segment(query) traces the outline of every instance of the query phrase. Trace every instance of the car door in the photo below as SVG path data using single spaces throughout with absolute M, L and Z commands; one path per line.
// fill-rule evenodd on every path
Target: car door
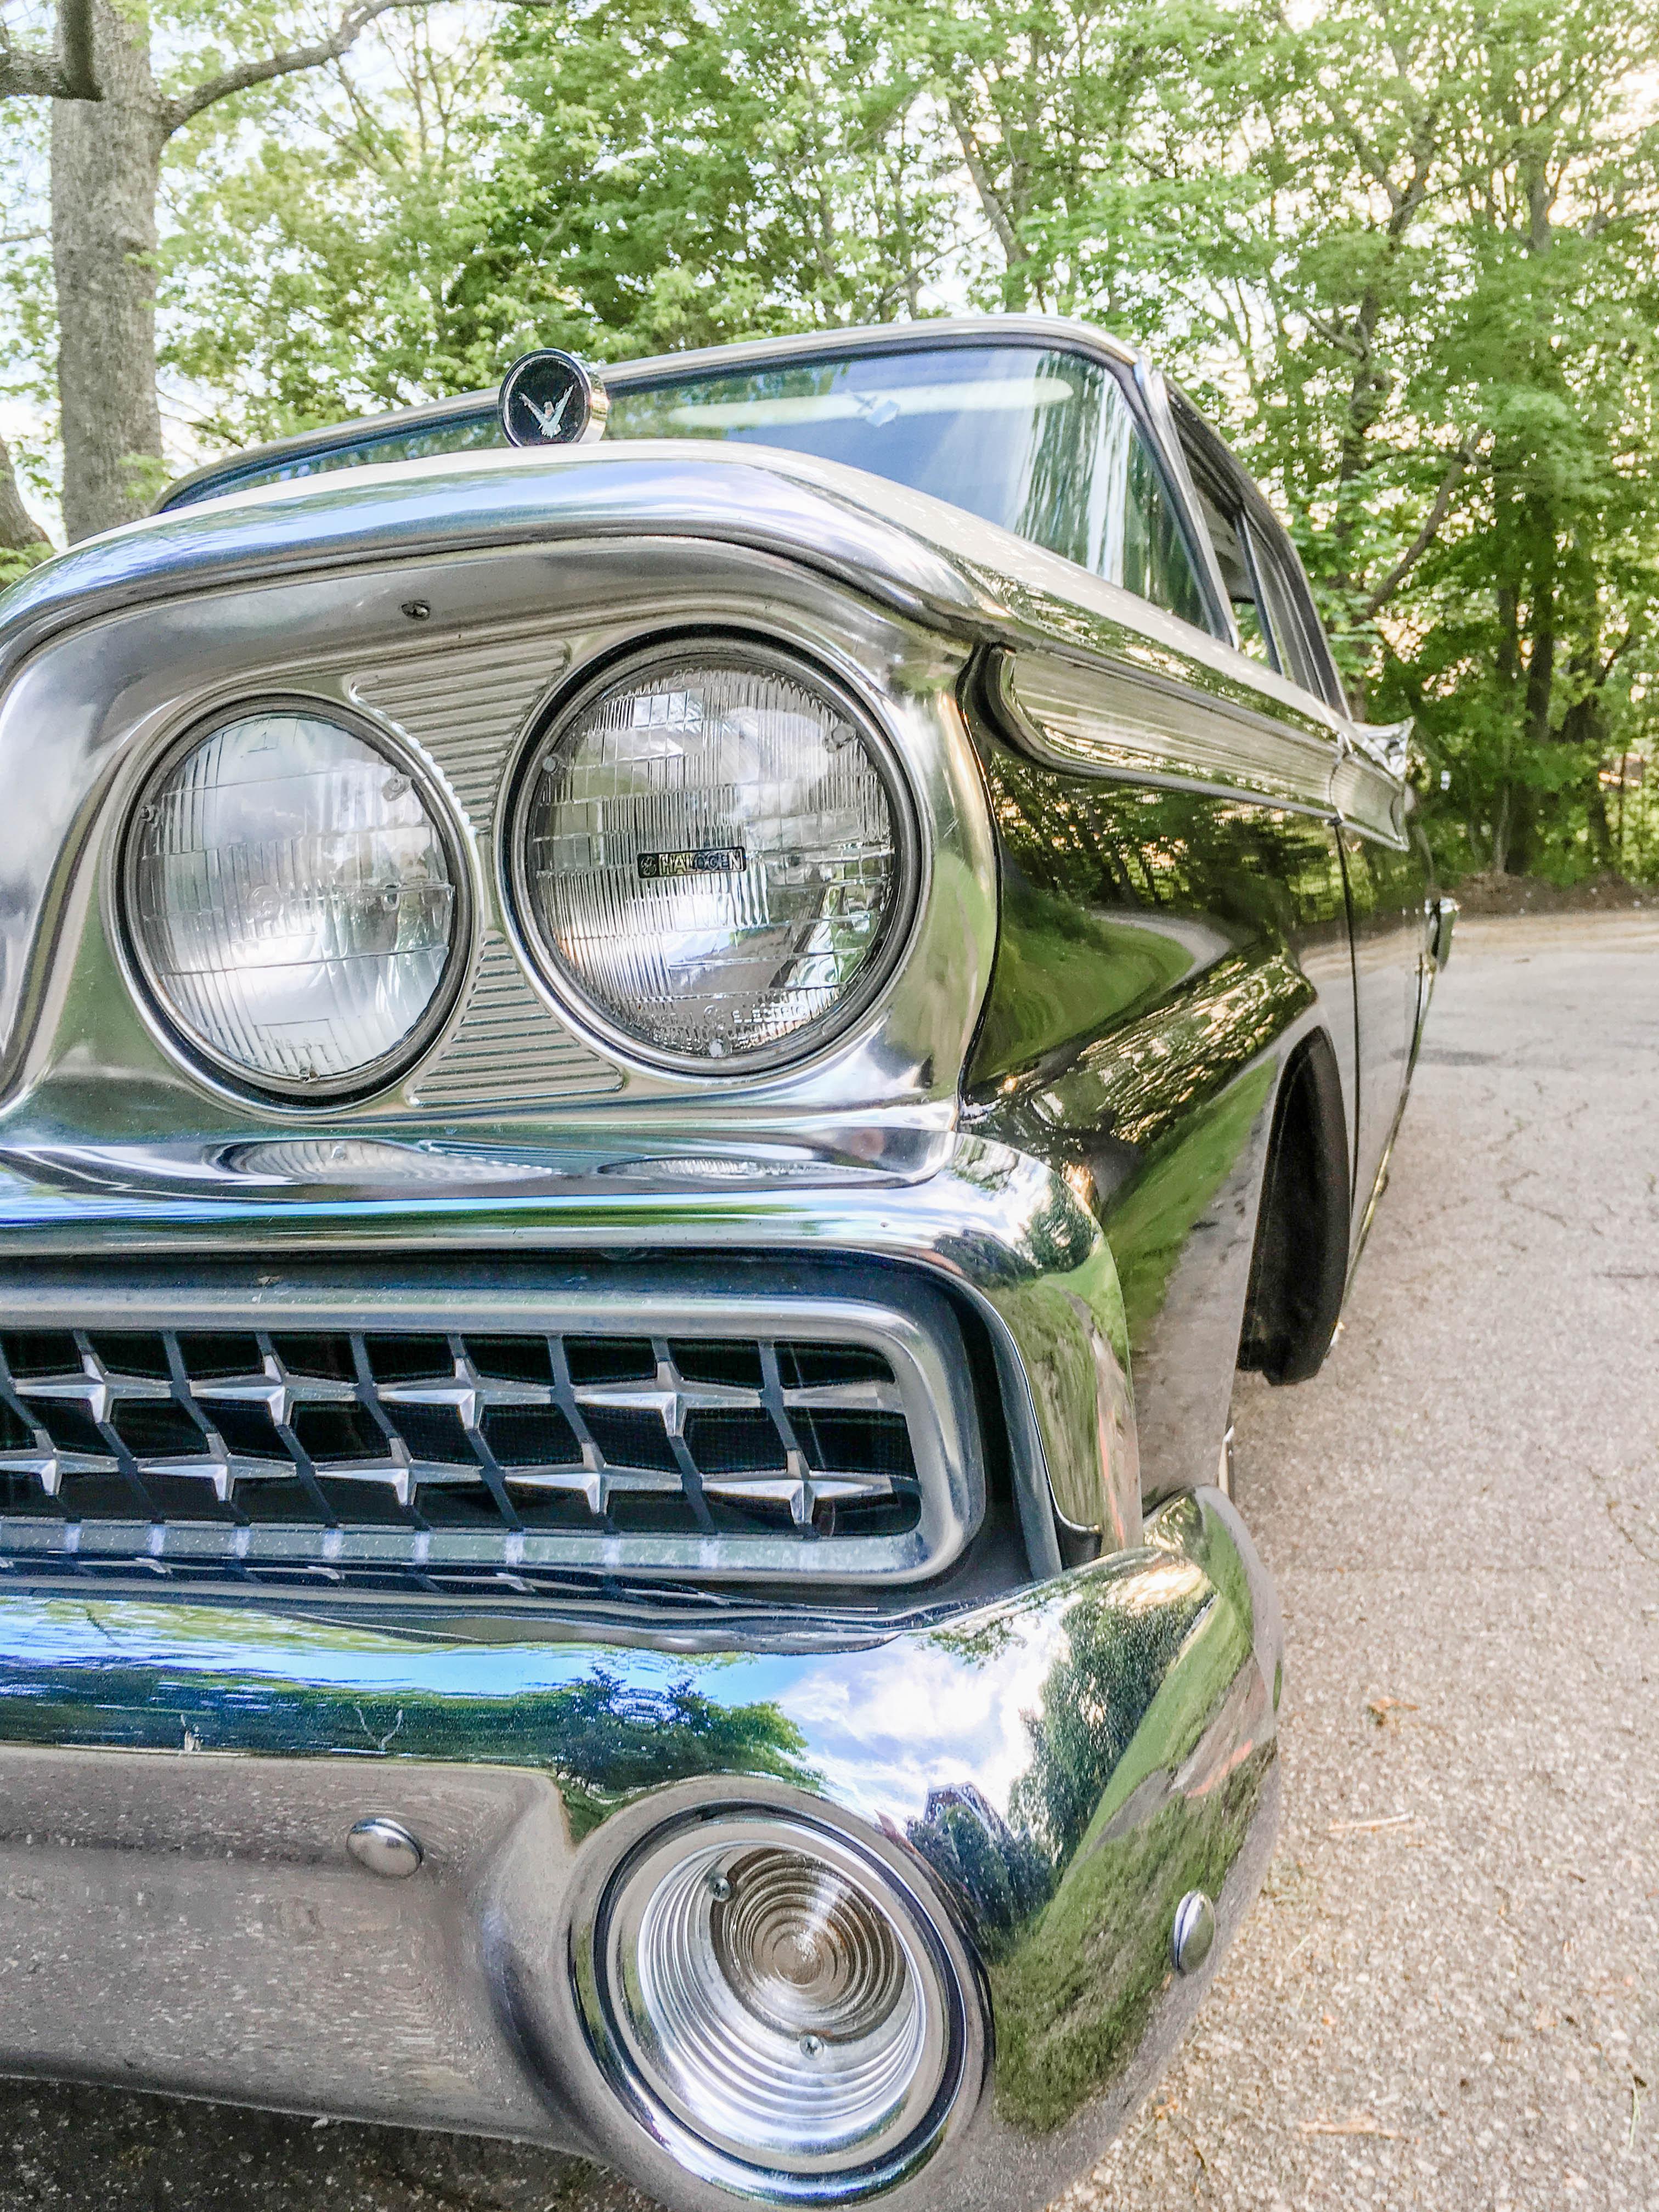
M 1346 713 L 1340 684 L 1293 548 L 1264 500 L 1219 438 L 1182 396 L 1176 395 L 1170 415 L 1197 511 L 1207 532 L 1244 655 L 1287 679 L 1334 715 Z M 1356 1168 L 1364 1136 L 1366 1104 L 1358 1038 L 1350 910 L 1324 927 L 1304 931 L 1296 945 L 1299 961 L 1326 1006 L 1329 1034 L 1340 1080 L 1352 1171 Z M 1333 783 L 1340 779 L 1344 740 L 1333 730 L 1330 759 Z M 1264 714 L 1279 711 L 1274 694 L 1263 685 L 1258 705 Z M 1332 823 L 1333 860 L 1343 870 L 1336 824 Z
M 1424 927 L 1425 869 L 1411 835 L 1412 795 L 1404 776 L 1405 731 L 1377 732 L 1346 721 L 1344 742 L 1334 783 L 1349 910 L 1353 963 L 1358 1099 L 1354 1146 L 1353 1233 L 1357 1242 L 1389 1151 L 1403 1101 L 1419 1011 Z M 1287 671 L 1343 707 L 1341 690 L 1294 548 L 1265 503 L 1252 499 L 1242 520 L 1266 616 Z

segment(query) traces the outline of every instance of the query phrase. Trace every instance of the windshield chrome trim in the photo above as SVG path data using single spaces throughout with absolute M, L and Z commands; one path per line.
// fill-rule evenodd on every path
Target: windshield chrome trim
M 1090 355 L 1117 368 L 1132 368 L 1137 356 L 1110 333 L 1073 319 L 1036 316 L 962 316 L 930 321 L 856 326 L 844 331 L 798 333 L 599 365 L 608 392 L 637 389 L 728 368 L 737 372 L 758 363 L 992 344 L 1057 343 L 1059 349 Z M 368 440 L 496 417 L 499 386 L 455 397 L 436 399 L 360 418 L 319 432 L 295 434 L 200 466 L 168 483 L 151 511 L 156 515 L 198 502 L 190 495 L 195 487 L 229 473 L 279 465 L 284 458 L 337 452 Z M 226 493 L 245 488 L 230 480 Z

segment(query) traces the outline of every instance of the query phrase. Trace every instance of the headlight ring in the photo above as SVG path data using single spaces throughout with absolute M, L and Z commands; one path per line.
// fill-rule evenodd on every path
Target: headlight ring
M 143 782 L 125 823 L 118 870 L 122 933 L 146 999 L 176 1044 L 210 1074 L 281 1103 L 319 1107 L 377 1092 L 416 1062 L 452 1009 L 468 961 L 472 915 L 469 872 L 449 809 L 420 764 L 376 729 L 331 700 L 282 695 L 238 702 L 199 721 L 167 748 Z
M 908 781 L 884 732 L 850 692 L 797 654 L 747 637 L 695 635 L 651 645 L 610 665 L 562 702 L 526 751 L 504 818 L 512 903 L 526 952 L 545 986 L 579 1022 L 623 1053 L 672 1070 L 731 1079 L 791 1065 L 819 1052 L 857 1023 L 891 975 L 916 910 L 921 842 Z

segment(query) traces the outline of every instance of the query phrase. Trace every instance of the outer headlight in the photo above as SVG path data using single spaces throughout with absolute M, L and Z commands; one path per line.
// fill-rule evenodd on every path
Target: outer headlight
M 959 2086 L 963 2033 L 961 1996 L 925 1913 L 881 1864 L 843 1839 L 804 1822 L 756 1810 L 662 1830 L 621 1868 L 601 1908 L 597 1950 L 601 1990 L 623 2068 L 651 2106 L 714 2149 L 748 2167 L 830 2179 L 879 2173 L 936 2134 Z
M 799 1057 L 854 1020 L 885 979 L 913 900 L 915 841 L 903 787 L 882 740 L 849 698 L 786 656 L 744 643 L 695 642 L 635 657 L 580 695 L 540 744 L 522 781 L 511 837 L 520 915 L 550 977 L 622 1040 L 681 1066 L 759 1066 Z
M 126 920 L 140 969 L 161 1012 L 207 1062 L 268 1091 L 307 1101 L 373 1087 L 410 1061 L 446 1011 L 462 960 L 463 871 L 443 825 L 406 769 L 354 726 L 309 702 L 277 702 L 233 712 L 165 760 L 140 799 L 128 836 L 125 867 Z

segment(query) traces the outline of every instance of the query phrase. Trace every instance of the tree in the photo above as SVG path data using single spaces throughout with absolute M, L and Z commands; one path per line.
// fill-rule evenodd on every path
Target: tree
M 58 15 L 58 39 L 56 51 L 15 45 L 4 26 L 0 24 L 0 100 L 21 96 L 93 101 L 99 96 L 93 69 L 90 0 L 65 0 Z M 46 534 L 23 504 L 9 447 L 0 438 L 0 586 L 4 584 L 47 543 Z
M 1257 0 L 941 0 L 912 14 L 937 58 L 938 82 L 1001 262 L 990 296 L 1096 314 L 1154 343 L 1232 432 L 1291 518 L 1362 713 L 1413 714 L 1452 789 L 1462 863 L 1573 870 L 1610 854 L 1601 777 L 1655 671 L 1659 506 L 1645 461 L 1659 401 L 1659 145 L 1644 93 L 1659 58 L 1659 16 L 1650 1 L 1329 0 L 1296 16 Z
M 46 534 L 25 506 L 17 483 L 9 450 L 4 440 L 0 438 L 0 588 L 13 580 L 13 575 L 32 563 L 37 548 L 44 549 L 48 544 Z
M 478 386 L 528 343 L 562 342 L 607 358 L 773 331 L 925 313 L 928 293 L 959 251 L 959 193 L 950 147 L 927 123 L 923 70 L 900 54 L 874 18 L 817 0 L 558 1 L 438 42 L 415 22 L 385 37 L 372 70 L 343 64 L 289 93 L 278 126 L 214 149 L 179 217 L 177 250 L 164 254 L 163 299 L 175 312 L 168 362 L 227 397 L 222 419 L 237 436 L 270 435 L 371 407 Z M 234 217 L 234 251 L 206 218 L 209 208 Z
M 52 252 L 57 295 L 58 382 L 64 452 L 64 519 L 71 541 L 145 512 L 162 470 L 155 341 L 156 203 L 164 149 L 175 135 L 218 102 L 327 63 L 346 52 L 371 22 L 392 7 L 421 4 L 421 0 L 355 0 L 324 34 L 227 63 L 212 49 L 162 82 L 153 72 L 149 21 L 140 9 L 119 9 L 108 0 L 77 0 L 89 18 L 91 66 L 100 100 L 95 108 L 71 92 L 61 72 L 42 72 L 39 57 L 16 58 L 3 82 L 13 94 L 52 98 Z M 220 20 L 239 43 L 268 40 L 264 15 L 234 5 Z
M 20 96 L 93 100 L 99 98 L 93 61 L 91 0 L 64 0 L 58 13 L 58 36 L 56 50 L 15 46 L 3 25 L 0 25 L 0 100 Z
M 601 353 L 641 353 L 789 329 L 890 319 L 916 313 L 959 252 L 957 180 L 924 103 L 927 69 L 891 33 L 880 10 L 819 0 L 617 0 L 596 11 L 579 5 L 520 20 L 510 41 L 514 87 L 531 125 L 522 170 L 529 198 L 504 206 L 488 246 L 494 282 L 541 289 L 543 327 L 586 323 Z
M 169 229 L 158 270 L 163 364 L 215 397 L 204 430 L 228 444 L 246 443 L 493 381 L 505 360 L 528 343 L 546 297 L 531 270 L 514 284 L 498 283 L 488 243 L 501 208 L 524 198 L 521 135 L 504 125 L 510 109 L 495 20 L 477 16 L 435 23 L 422 11 L 385 27 L 372 52 L 294 81 L 252 131 L 199 137 L 165 186 Z

